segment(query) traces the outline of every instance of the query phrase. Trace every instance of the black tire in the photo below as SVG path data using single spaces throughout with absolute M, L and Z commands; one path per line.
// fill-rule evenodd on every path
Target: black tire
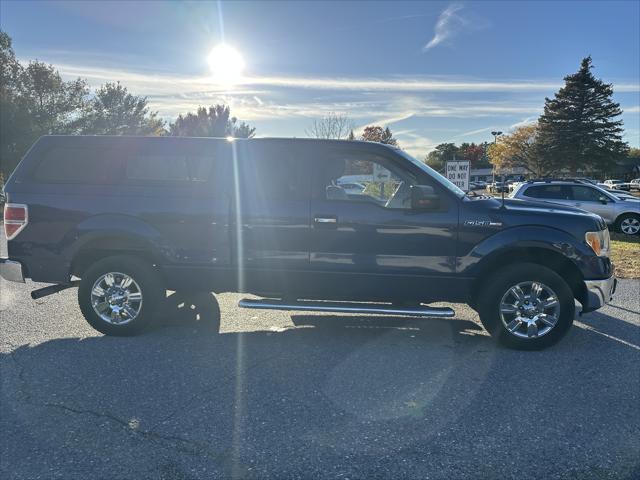
M 640 223 L 640 215 L 632 213 L 621 214 L 616 220 L 615 225 L 615 231 L 628 235 L 637 235 L 640 233 L 640 229 L 634 233 L 628 233 L 622 230 L 623 226 L 623 222 L 627 221 L 631 221 L 635 224 L 634 220 Z
M 82 276 L 78 291 L 78 299 L 80 308 L 84 317 L 91 326 L 98 331 L 107 335 L 118 336 L 130 336 L 142 332 L 151 322 L 164 296 L 165 290 L 157 273 L 149 263 L 132 256 L 123 255 L 107 257 L 98 261 L 87 269 Z M 110 323 L 102 318 L 94 309 L 92 302 L 92 290 L 96 281 L 109 272 L 118 272 L 129 276 L 135 281 L 142 295 L 138 314 L 131 320 L 123 324 Z
M 538 350 L 551 346 L 557 342 L 567 333 L 573 322 L 575 314 L 575 303 L 572 290 L 562 277 L 549 268 L 534 263 L 517 263 L 501 269 L 486 280 L 486 286 L 480 293 L 476 301 L 481 322 L 487 331 L 500 343 L 510 348 L 525 350 Z M 523 338 L 509 331 L 502 320 L 500 312 L 500 306 L 503 297 L 512 287 L 525 282 L 537 282 L 549 287 L 556 294 L 560 310 L 555 325 L 547 332 L 535 337 Z M 540 323 L 543 328 L 548 326 Z M 526 334 L 519 329 L 520 334 Z
M 199 291 L 177 291 L 168 295 L 164 301 L 159 323 L 164 326 L 192 327 L 204 329 L 218 333 L 220 325 L 220 309 L 216 298 L 211 292 Z

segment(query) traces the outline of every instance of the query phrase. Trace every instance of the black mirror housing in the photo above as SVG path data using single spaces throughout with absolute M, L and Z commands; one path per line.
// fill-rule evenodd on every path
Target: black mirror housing
M 411 187 L 411 207 L 413 210 L 432 211 L 438 210 L 440 207 L 440 199 L 438 195 L 436 195 L 433 187 L 424 185 L 415 185 Z

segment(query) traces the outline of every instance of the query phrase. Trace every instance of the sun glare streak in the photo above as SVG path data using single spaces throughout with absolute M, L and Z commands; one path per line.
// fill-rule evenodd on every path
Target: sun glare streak
M 241 202 L 241 198 L 239 182 L 239 170 L 237 148 L 237 142 L 230 141 L 232 154 L 235 209 L 236 244 L 237 266 L 237 282 L 238 292 L 244 292 L 244 253 L 242 229 L 242 217 L 241 213 L 242 209 Z

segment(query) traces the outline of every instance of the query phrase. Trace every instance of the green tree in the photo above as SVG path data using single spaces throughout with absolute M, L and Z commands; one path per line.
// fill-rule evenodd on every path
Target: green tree
M 393 135 L 389 127 L 384 128 L 380 126 L 366 126 L 361 137 L 362 140 L 367 141 L 381 143 L 395 146 L 399 146 L 398 145 L 397 139 L 393 138 Z
M 199 107 L 195 113 L 190 112 L 185 115 L 179 115 L 175 122 L 170 125 L 169 133 L 173 136 L 218 137 L 224 137 L 231 136 L 237 138 L 250 138 L 254 136 L 255 132 L 255 128 L 250 126 L 244 122 L 238 122 L 237 117 L 231 117 L 229 106 L 219 104 L 208 108 L 203 107 Z
M 640 148 L 638 148 L 632 147 L 634 148 L 630 148 L 627 156 L 630 158 L 640 158 Z
M 81 115 L 88 89 L 84 80 L 64 81 L 54 67 L 34 60 L 24 67 L 16 60 L 10 37 L 4 32 L 0 32 L 0 132 L 0 170 L 5 178 L 10 174 L 31 144 L 41 135 L 57 133 L 72 133 Z
M 443 143 L 436 146 L 435 149 L 428 154 L 425 159 L 425 163 L 435 169 L 440 171 L 444 169 L 445 162 L 453 160 L 455 158 L 459 158 L 459 148 L 453 143 Z
M 591 57 L 583 58 L 579 72 L 565 77 L 565 85 L 555 95 L 553 99 L 545 98 L 544 114 L 539 119 L 538 152 L 545 157 L 548 162 L 574 173 L 580 170 L 607 170 L 616 160 L 626 156 L 628 145 L 622 141 L 623 123 L 618 117 L 622 114 L 619 104 L 612 100 L 613 86 L 595 78 L 591 71 L 593 67 Z
M 88 91 L 87 81 L 79 78 L 71 81 L 63 81 L 55 66 L 36 61 L 31 61 L 24 70 L 21 77 L 19 103 L 27 112 L 33 123 L 32 129 L 36 138 L 44 134 L 63 133 L 73 133 L 77 122 L 82 113 Z
M 28 122 L 28 117 L 18 104 L 19 86 L 22 73 L 22 68 L 15 56 L 12 46 L 11 38 L 4 32 L 0 30 L 0 175 L 6 179 L 17 163 L 26 143 L 25 133 L 25 123 Z
M 163 121 L 157 117 L 157 113 L 149 110 L 147 98 L 130 94 L 125 86 L 118 83 L 107 83 L 97 90 L 94 97 L 89 101 L 87 107 L 82 116 L 78 121 L 80 133 L 104 135 L 159 135 L 165 132 Z

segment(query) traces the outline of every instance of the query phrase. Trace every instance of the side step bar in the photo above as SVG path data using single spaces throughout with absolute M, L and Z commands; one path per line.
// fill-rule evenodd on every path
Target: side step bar
M 388 304 L 363 303 L 341 302 L 319 302 L 300 300 L 293 302 L 286 302 L 276 299 L 240 299 L 238 306 L 242 308 L 257 309 L 263 309 L 293 311 L 310 311 L 340 313 L 356 313 L 430 317 L 455 317 L 455 311 L 447 307 L 437 308 L 425 306 L 411 307 L 398 307 Z

